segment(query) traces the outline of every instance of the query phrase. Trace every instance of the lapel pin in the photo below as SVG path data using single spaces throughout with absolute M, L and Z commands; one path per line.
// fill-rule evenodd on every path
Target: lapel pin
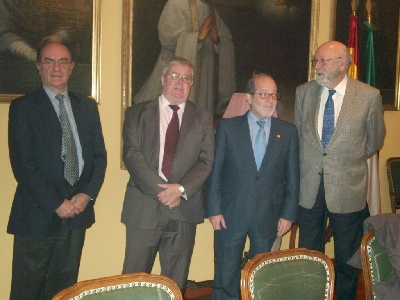
M 277 137 L 278 139 L 281 138 L 280 134 L 278 134 Z

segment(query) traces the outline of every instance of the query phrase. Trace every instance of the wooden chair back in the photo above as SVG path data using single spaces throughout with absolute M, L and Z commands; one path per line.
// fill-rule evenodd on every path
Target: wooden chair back
M 376 283 L 389 280 L 389 278 L 392 272 L 392 266 L 391 266 L 387 252 L 379 245 L 378 241 L 375 237 L 374 230 L 371 230 L 365 234 L 362 240 L 361 245 L 361 256 L 363 272 L 363 276 L 365 288 L 366 299 L 369 300 L 377 299 L 372 289 L 373 284 Z
M 329 257 L 320 252 L 301 248 L 297 248 L 259 254 L 248 262 L 242 270 L 241 283 L 241 294 L 242 300 L 267 300 L 271 299 L 276 300 L 285 300 L 289 299 L 306 300 L 312 300 L 333 299 L 335 275 L 333 264 Z
M 150 274 L 139 272 L 141 273 L 133 273 L 95 279 L 79 282 L 68 288 L 58 293 L 52 300 L 66 300 L 72 299 L 76 300 L 81 299 L 86 300 L 124 300 L 137 299 L 160 300 L 183 300 L 182 294 L 176 283 L 171 279 L 161 275 Z

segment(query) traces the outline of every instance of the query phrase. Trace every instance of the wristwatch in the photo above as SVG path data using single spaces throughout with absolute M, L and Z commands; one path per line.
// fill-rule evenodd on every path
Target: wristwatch
M 184 187 L 180 185 L 178 188 L 179 190 L 182 194 L 183 197 L 186 193 Z

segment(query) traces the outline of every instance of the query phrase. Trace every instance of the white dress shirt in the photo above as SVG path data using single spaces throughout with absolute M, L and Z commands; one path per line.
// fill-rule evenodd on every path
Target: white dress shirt
M 173 114 L 173 110 L 168 106 L 171 104 L 163 95 L 159 95 L 159 102 L 160 124 L 160 144 L 159 163 L 159 167 L 158 172 L 160 177 L 167 181 L 167 180 L 162 171 L 162 165 L 163 161 L 164 151 L 166 132 L 169 123 L 171 119 Z M 177 112 L 179 120 L 179 128 L 180 128 L 185 107 L 186 102 L 179 105 L 180 109 Z

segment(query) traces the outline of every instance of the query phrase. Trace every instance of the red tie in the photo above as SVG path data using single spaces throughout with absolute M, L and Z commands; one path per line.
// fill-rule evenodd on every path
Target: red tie
M 162 171 L 165 177 L 168 179 L 172 165 L 175 150 L 178 138 L 179 132 L 179 120 L 177 112 L 180 107 L 177 105 L 169 105 L 172 110 L 173 110 L 173 114 L 170 122 L 167 129 L 166 133 L 164 149 L 164 153 L 162 165 Z

